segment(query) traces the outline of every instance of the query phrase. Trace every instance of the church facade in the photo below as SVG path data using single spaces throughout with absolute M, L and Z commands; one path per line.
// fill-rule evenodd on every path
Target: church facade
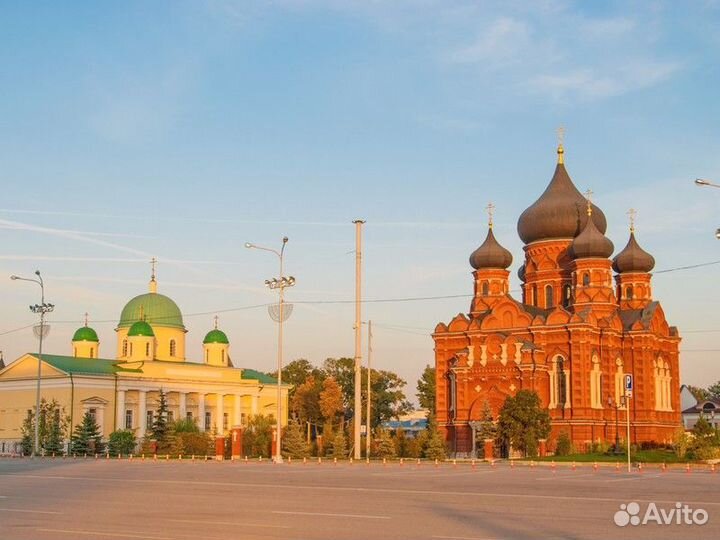
M 605 214 L 578 191 L 564 166 L 564 149 L 560 144 L 555 172 L 543 195 L 521 214 L 516 228 L 524 244 L 524 262 L 518 273 L 522 288 L 521 302 L 510 296 L 509 270 L 513 257 L 494 237 L 491 215 L 486 241 L 470 256 L 475 293 L 468 314 L 460 313 L 447 323 L 439 323 L 432 334 L 435 346 L 437 420 L 454 455 L 482 455 L 483 442 L 476 440 L 476 426 L 487 402 L 495 420 L 506 398 L 525 388 L 536 392 L 551 417 L 552 431 L 546 446 L 551 451 L 560 433 L 566 432 L 580 451 L 593 443 L 626 441 L 625 417 L 629 411 L 632 443 L 671 441 L 675 429 L 681 425 L 679 394 L 679 333 L 667 321 L 660 303 L 653 297 L 651 273 L 656 261 L 637 244 L 632 217 L 628 244 L 611 260 L 614 246 L 606 236 Z M 632 374 L 635 385 L 631 399 L 625 400 L 624 374 Z
M 259 414 L 275 416 L 277 400 L 277 380 L 263 373 L 234 366 L 230 356 L 230 345 L 227 335 L 215 325 L 204 337 L 202 361 L 187 361 L 185 345 L 186 329 L 180 309 L 172 299 L 157 292 L 157 282 L 153 271 L 148 293 L 137 296 L 129 301 L 123 309 L 116 330 L 115 353 L 109 358 L 101 357 L 98 334 L 85 323 L 72 337 L 71 355 L 43 354 L 41 368 L 41 397 L 48 401 L 56 400 L 74 427 L 88 410 L 95 418 L 105 439 L 116 429 L 132 429 L 139 441 L 145 436 L 152 424 L 161 390 L 166 394 L 169 406 L 168 420 L 193 419 L 201 429 L 220 437 L 245 425 L 249 417 Z M 19 453 L 23 422 L 35 407 L 38 366 L 38 353 L 28 353 L 0 370 L 0 454 Z M 288 385 L 282 385 L 281 390 L 283 425 L 287 423 Z

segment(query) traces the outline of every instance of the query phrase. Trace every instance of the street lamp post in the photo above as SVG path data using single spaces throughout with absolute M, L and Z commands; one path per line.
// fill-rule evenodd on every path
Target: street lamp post
M 279 301 L 277 306 L 269 306 L 268 310 L 271 317 L 278 325 L 277 368 L 277 407 L 276 430 L 276 450 L 274 458 L 276 463 L 282 463 L 281 442 L 281 434 L 282 396 L 281 389 L 282 385 L 283 345 L 283 323 L 290 315 L 292 311 L 292 304 L 285 305 L 284 300 L 284 288 L 295 286 L 295 278 L 292 276 L 287 277 L 283 276 L 283 259 L 285 247 L 288 241 L 288 237 L 283 237 L 281 251 L 256 245 L 252 243 L 246 243 L 244 247 L 263 250 L 273 253 L 279 257 L 279 277 L 265 280 L 265 285 L 271 289 L 277 289 L 279 294 Z
M 616 403 L 613 397 L 609 396 L 608 399 L 608 406 L 615 409 L 615 444 L 614 453 L 619 455 L 619 409 L 623 407 L 625 400 L 624 396 L 622 397 L 620 402 Z
M 696 178 L 694 183 L 698 186 L 703 187 L 709 187 L 720 188 L 720 184 L 704 179 Z M 715 235 L 717 239 L 720 239 L 720 228 L 716 228 Z
M 43 339 L 49 330 L 49 327 L 45 325 L 45 317 L 46 313 L 53 312 L 55 305 L 45 302 L 44 293 L 44 283 L 40 271 L 36 269 L 35 274 L 38 278 L 25 278 L 15 275 L 10 276 L 10 280 L 18 280 L 36 283 L 41 287 L 41 303 L 28 306 L 32 312 L 40 315 L 40 322 L 39 327 L 34 327 L 35 333 L 39 340 L 38 365 L 36 391 L 36 407 L 34 433 L 33 457 L 39 454 L 39 432 L 40 410 L 41 375 Z

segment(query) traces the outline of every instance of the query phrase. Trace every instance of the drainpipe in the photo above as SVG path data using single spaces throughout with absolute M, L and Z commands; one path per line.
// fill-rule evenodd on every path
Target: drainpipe
M 71 385 L 71 392 L 70 415 L 70 435 L 68 445 L 68 450 L 72 453 L 72 434 L 74 418 L 74 381 L 72 372 L 69 372 L 69 374 Z
M 116 372 L 114 375 L 114 396 L 113 419 L 113 431 L 117 431 L 117 416 L 118 394 L 118 378 Z

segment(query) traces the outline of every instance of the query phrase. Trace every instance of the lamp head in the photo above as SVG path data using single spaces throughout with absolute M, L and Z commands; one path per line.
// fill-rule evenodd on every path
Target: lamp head
M 288 242 L 288 238 L 286 235 L 282 240 L 283 244 L 286 244 Z
M 35 271 L 35 275 L 40 276 L 40 272 L 41 271 L 37 270 Z
M 701 186 L 709 185 L 709 182 L 706 180 L 700 178 L 696 178 L 695 183 L 696 185 Z
M 716 229 L 715 235 L 717 239 L 720 239 L 720 228 Z
M 19 279 L 19 276 L 15 275 L 11 275 L 10 278 L 11 280 L 15 280 Z
M 248 242 L 247 242 L 244 244 L 245 248 L 252 248 L 255 246 L 252 243 Z

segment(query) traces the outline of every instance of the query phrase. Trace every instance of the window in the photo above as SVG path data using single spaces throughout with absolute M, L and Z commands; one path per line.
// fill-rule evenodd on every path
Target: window
M 206 431 L 210 430 L 211 424 L 211 412 L 207 411 L 205 413 L 204 426 L 204 430 Z
M 92 346 L 90 349 L 90 358 L 94 358 L 94 349 Z
M 448 376 L 450 384 L 449 385 L 449 394 L 450 392 L 449 401 L 450 405 L 449 409 L 450 415 L 450 419 L 455 419 L 456 415 L 456 395 L 457 391 L 456 386 L 456 376 L 454 372 L 450 372 Z
M 77 351 L 77 347 L 74 347 L 74 356 L 76 357 L 78 356 Z
M 223 348 L 221 351 L 221 360 L 222 364 L 225 364 L 225 351 Z
M 534 285 L 532 286 L 531 295 L 532 295 L 531 302 L 533 306 L 537 306 L 538 304 L 538 297 L 537 299 L 538 293 L 537 287 L 538 286 Z
M 132 356 L 133 354 L 133 345 L 131 342 L 129 345 L 129 355 Z
M 227 430 L 228 428 L 229 421 L 229 417 L 228 413 L 223 413 L 223 430 Z
M 563 286 L 563 307 L 568 307 L 571 303 L 571 287 L 568 283 Z
M 566 375 L 564 367 L 564 359 L 560 356 L 558 356 L 557 367 L 557 402 L 559 407 L 564 408 L 567 401 L 567 384 Z
M 150 344 L 151 343 L 147 342 L 145 348 L 145 354 L 148 358 L 150 355 Z
M 186 413 L 186 419 L 192 422 L 193 418 L 192 412 L 188 411 Z
M 209 352 L 206 348 L 205 353 L 205 362 L 208 363 L 209 363 Z
M 97 422 L 97 409 L 93 408 L 89 408 L 88 411 L 88 412 L 90 416 L 93 420 L 95 422 Z
M 545 308 L 552 308 L 554 305 L 554 290 L 552 285 L 546 285 L 545 290 Z
M 655 383 L 655 409 L 659 411 L 672 411 L 671 398 L 671 380 L 669 364 L 660 357 L 653 362 Z
M 131 410 L 126 410 L 125 413 L 125 429 L 132 429 L 133 427 L 132 419 L 133 415 L 133 411 Z
M 175 357 L 176 355 L 176 341 L 173 339 L 171 339 L 170 342 L 170 355 L 171 357 Z
M 582 281 L 583 286 L 589 286 L 590 284 L 590 276 L 588 272 L 584 273 L 583 272 Z
M 242 425 L 246 425 L 247 420 L 247 416 L 246 413 L 241 413 L 241 423 Z
M 149 428 L 153 425 L 153 422 L 154 414 L 152 410 L 147 410 L 146 413 L 146 427 Z
M 170 423 L 174 422 L 174 411 L 168 411 L 167 414 L 167 422 Z
M 599 409 L 603 409 L 602 400 L 602 377 L 599 358 L 596 356 L 592 356 L 592 368 L 590 374 L 590 388 L 591 408 Z
M 487 281 L 482 283 L 482 294 L 483 296 L 487 296 L 489 293 L 489 285 Z
M 625 396 L 624 381 L 624 371 L 623 360 L 617 357 L 616 362 L 615 385 L 615 403 L 621 405 L 620 408 L 624 409 Z
M 628 300 L 632 300 L 634 295 L 633 287 L 632 286 L 628 286 L 626 289 L 626 297 Z
M 124 339 L 122 343 L 122 355 L 123 357 L 127 357 L 128 353 L 128 343 L 127 339 Z

